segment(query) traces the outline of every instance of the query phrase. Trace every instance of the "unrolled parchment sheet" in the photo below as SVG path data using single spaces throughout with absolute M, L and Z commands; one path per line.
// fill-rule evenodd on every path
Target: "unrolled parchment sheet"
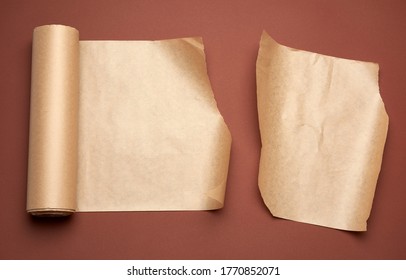
M 27 211 L 36 214 L 65 214 L 76 211 L 210 210 L 223 207 L 231 142 L 231 136 L 217 108 L 207 74 L 203 44 L 201 38 L 186 38 L 157 41 L 79 41 L 79 33 L 75 28 L 59 25 L 49 25 L 35 28 L 33 38 L 33 54 Z
M 291 220 L 351 231 L 365 231 L 373 200 L 376 184 L 380 169 L 388 125 L 388 118 L 379 92 L 378 79 L 378 64 L 338 58 L 294 49 L 279 44 L 264 32 L 261 39 L 257 63 L 257 86 L 258 108 L 262 146 L 260 163 L 259 184 L 261 194 L 266 205 L 274 216 Z

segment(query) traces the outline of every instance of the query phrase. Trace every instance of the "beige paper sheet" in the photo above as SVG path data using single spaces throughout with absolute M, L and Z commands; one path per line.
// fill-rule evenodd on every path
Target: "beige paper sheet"
M 387 133 L 388 119 L 379 91 L 378 82 L 378 64 L 344 59 L 293 49 L 279 44 L 264 32 L 261 39 L 257 63 L 257 86 L 258 108 L 262 144 L 259 179 L 260 192 L 266 205 L 274 216 L 291 220 L 351 231 L 365 231 L 372 204 Z
M 201 38 L 187 38 L 157 41 L 80 41 L 77 29 L 60 25 L 49 25 L 35 28 L 33 38 L 33 54 L 27 211 L 39 215 L 63 215 L 76 211 L 204 210 L 217 209 L 223 207 L 231 142 L 231 136 L 217 108 L 207 74 L 203 44 Z

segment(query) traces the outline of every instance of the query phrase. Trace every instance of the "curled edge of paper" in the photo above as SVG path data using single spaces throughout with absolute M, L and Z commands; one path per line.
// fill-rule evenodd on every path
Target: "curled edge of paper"
M 264 31 L 262 35 L 257 61 L 257 82 L 258 110 L 262 145 L 259 178 L 259 187 L 263 200 L 273 216 L 290 220 L 350 231 L 365 231 L 371 209 L 378 177 L 380 171 L 389 121 L 379 92 L 378 79 L 378 65 L 374 63 L 338 58 L 290 48 L 279 44 Z

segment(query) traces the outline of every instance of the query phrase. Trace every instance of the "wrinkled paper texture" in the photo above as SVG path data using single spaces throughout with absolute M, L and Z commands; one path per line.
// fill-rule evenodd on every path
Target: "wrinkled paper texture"
M 262 146 L 260 163 L 259 182 L 260 191 L 264 201 L 273 216 L 332 228 L 355 231 L 366 231 L 366 222 L 370 214 L 376 184 L 380 169 L 388 125 L 388 118 L 379 92 L 378 81 L 378 64 L 344 59 L 293 49 L 279 44 L 264 32 L 261 39 L 257 63 L 257 87 L 258 109 Z
M 223 207 L 231 143 L 231 136 L 217 107 L 207 74 L 203 44 L 201 38 L 187 38 L 157 41 L 78 41 L 80 65 L 73 74 L 67 69 L 77 65 L 70 65 L 66 68 L 51 67 L 40 62 L 59 63 L 68 56 L 59 54 L 67 52 L 66 35 L 79 32 L 72 28 L 58 25 L 37 27 L 34 33 L 33 45 L 37 50 L 40 44 L 43 48 L 33 54 L 33 61 L 39 61 L 33 69 L 32 105 L 31 110 L 31 131 L 49 131 L 45 144 L 37 133 L 30 133 L 30 154 L 27 210 L 44 209 L 58 209 L 58 190 L 68 173 L 50 181 L 51 174 L 63 174 L 66 157 L 55 156 L 50 160 L 48 147 L 67 148 L 54 142 L 61 138 L 59 130 L 65 125 L 75 130 L 71 117 L 77 110 L 77 158 L 68 159 L 76 165 L 77 181 L 71 185 L 72 193 L 77 192 L 75 211 L 204 210 L 217 209 Z M 60 94 L 59 84 L 49 80 L 49 72 L 51 68 L 62 76 L 79 75 L 78 107 L 68 112 L 49 128 L 47 119 L 53 119 L 52 111 L 61 110 L 52 107 L 58 105 L 64 107 L 70 98 L 78 98 L 71 94 Z M 36 88 L 34 80 L 39 76 L 42 80 L 36 84 L 47 84 L 56 91 L 46 95 L 58 100 L 57 104 L 49 102 L 44 108 L 34 100 L 39 96 L 44 96 L 41 88 Z M 40 60 L 34 56 L 39 53 L 53 57 Z M 36 184 L 36 178 L 41 178 L 46 184 Z M 69 155 L 75 152 L 75 147 L 70 150 L 63 150 Z M 32 115 L 42 115 L 33 120 Z M 49 42 L 41 42 L 44 36 Z M 47 166 L 39 170 L 37 166 Z

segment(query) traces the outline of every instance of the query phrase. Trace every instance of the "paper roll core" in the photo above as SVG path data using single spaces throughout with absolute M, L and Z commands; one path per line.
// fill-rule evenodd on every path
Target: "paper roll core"
M 59 25 L 47 25 L 35 28 L 33 35 L 32 58 L 31 102 L 30 117 L 30 131 L 28 177 L 27 212 L 39 216 L 66 216 L 76 211 L 76 200 L 78 145 L 78 109 L 79 87 L 79 33 L 75 28 Z

